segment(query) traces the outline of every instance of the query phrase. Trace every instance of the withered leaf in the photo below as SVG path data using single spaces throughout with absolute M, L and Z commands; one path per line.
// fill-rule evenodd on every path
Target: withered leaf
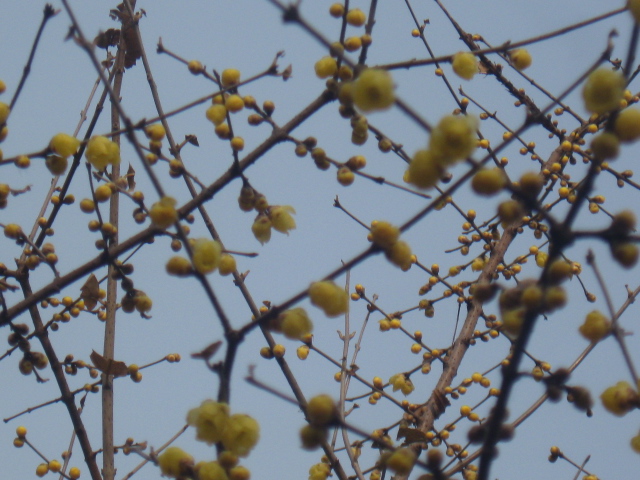
M 209 345 L 201 351 L 191 354 L 192 358 L 208 360 L 215 355 L 215 354 L 223 343 L 219 340 Z
M 433 407 L 434 411 L 434 419 L 438 419 L 441 415 L 445 411 L 446 407 L 450 405 L 450 402 L 444 393 L 439 390 L 433 391 L 434 405 Z
M 112 9 L 110 12 L 110 16 L 114 19 L 118 19 L 122 22 L 121 36 L 124 41 L 125 47 L 125 68 L 131 68 L 142 55 L 142 47 L 139 42 L 135 27 L 135 23 L 129 14 L 123 2 L 117 6 L 117 9 Z M 136 6 L 134 1 L 133 3 L 132 7 Z
M 127 376 L 128 372 L 128 367 L 124 362 L 111 359 L 108 360 L 94 350 L 93 349 L 90 357 L 92 361 L 95 368 L 108 375 L 112 375 L 115 377 Z
M 287 81 L 292 75 L 292 65 L 288 65 L 282 73 L 282 77 L 284 81 Z
M 131 164 L 129 164 L 128 170 L 126 175 L 129 192 L 134 190 L 136 185 L 135 178 L 135 171 Z
M 94 43 L 98 48 L 106 49 L 110 46 L 117 46 L 120 40 L 120 29 L 111 28 L 104 32 L 101 31 L 94 39 Z
M 99 283 L 95 275 L 91 274 L 88 278 L 85 283 L 81 288 L 81 297 L 84 301 L 86 306 L 89 310 L 93 310 L 96 306 L 98 302 L 99 298 Z
M 415 428 L 403 427 L 401 426 L 398 431 L 397 439 L 405 438 L 405 443 L 410 443 L 425 442 L 427 439 L 426 434 L 420 430 Z

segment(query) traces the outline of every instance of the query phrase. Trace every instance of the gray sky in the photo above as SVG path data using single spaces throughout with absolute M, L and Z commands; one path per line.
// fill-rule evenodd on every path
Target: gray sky
M 255 259 L 237 256 L 239 271 L 250 271 L 246 283 L 256 301 L 283 302 L 367 248 L 366 231 L 332 205 L 337 194 L 345 208 L 366 224 L 379 218 L 400 225 L 425 206 L 425 199 L 360 177 L 345 189 L 335 181 L 335 170 L 318 171 L 309 157 L 296 158 L 293 143 L 274 147 L 245 173 L 254 187 L 266 195 L 271 204 L 294 205 L 298 227 L 288 236 L 274 232 L 271 241 L 262 247 L 250 233 L 254 214 L 239 211 L 236 201 L 242 182 L 236 180 L 206 205 L 227 248 L 261 254 Z M 166 111 L 216 91 L 211 83 L 168 56 L 154 53 L 160 36 L 166 48 L 187 59 L 198 59 L 210 69 L 239 68 L 245 79 L 266 69 L 278 51 L 284 50 L 279 66 L 293 65 L 292 79 L 266 78 L 240 89 L 242 94 L 276 102 L 274 121 L 282 125 L 320 94 L 325 83 L 313 74 L 313 64 L 327 52 L 297 25 L 283 25 L 277 9 L 265 0 L 158 2 L 137 2 L 147 12 L 140 25 L 150 66 Z M 157 448 L 182 427 L 187 410 L 217 395 L 218 378 L 189 355 L 221 337 L 222 330 L 197 281 L 166 276 L 163 265 L 172 253 L 167 238 L 158 238 L 134 257 L 134 283 L 154 300 L 151 321 L 122 313 L 117 320 L 116 359 L 144 365 L 177 351 L 184 361 L 146 369 L 140 385 L 126 378 L 116 381 L 116 444 L 130 436 Z M 620 419 L 604 411 L 597 397 L 604 388 L 630 377 L 614 339 L 599 344 L 572 377 L 571 384 L 589 386 L 596 402 L 591 419 L 565 402 L 546 404 L 519 428 L 513 441 L 500 446 L 501 454 L 492 468 L 492 479 L 574 478 L 575 469 L 562 460 L 552 465 L 546 459 L 550 445 L 557 445 L 578 464 L 591 454 L 587 469 L 603 479 L 628 477 L 640 461 L 627 444 L 640 428 L 636 411 Z M 46 27 L 27 82 L 9 121 L 10 135 L 1 146 L 5 158 L 41 150 L 57 132 L 73 133 L 97 77 L 87 55 L 72 41 L 64 41 L 71 21 L 63 10 Z M 320 460 L 320 453 L 300 451 L 297 432 L 304 422 L 299 409 L 249 385 L 243 379 L 252 364 L 258 378 L 286 394 L 290 392 L 275 362 L 264 361 L 257 353 L 266 341 L 255 331 L 241 347 L 232 382 L 231 411 L 252 414 L 262 425 L 262 440 L 244 462 L 255 478 L 304 479 L 310 466 Z M 584 257 L 589 247 L 595 251 L 616 310 L 626 299 L 625 283 L 635 289 L 639 270 L 623 271 L 613 263 L 606 247 L 588 240 L 571 247 L 566 256 L 584 264 L 583 283 L 599 300 L 589 305 L 576 278 L 567 285 L 571 304 L 537 324 L 528 352 L 555 367 L 569 366 L 589 344 L 576 333 L 587 311 L 608 308 Z M 526 39 L 600 14 L 624 2 L 572 1 L 445 2 L 463 30 L 481 34 L 491 45 Z M 535 60 L 526 73 L 554 96 L 563 91 L 599 57 L 613 28 L 618 31 L 613 58 L 625 58 L 632 21 L 626 13 L 581 30 L 527 47 Z M 61 404 L 55 404 L 0 426 L 0 452 L 5 478 L 30 478 L 40 460 L 31 450 L 11 447 L 17 425 L 29 428 L 29 439 L 48 459 L 58 458 L 67 447 L 73 429 Z M 360 153 L 368 158 L 365 172 L 400 184 L 406 167 L 400 158 L 378 151 L 373 135 L 363 148 L 351 144 L 349 122 L 338 115 L 336 102 L 327 106 L 292 133 L 300 141 L 311 135 L 338 162 Z M 6 0 L 0 16 L 0 77 L 8 86 L 0 101 L 8 102 L 18 83 L 45 3 Z M 386 312 L 403 311 L 443 292 L 440 286 L 424 298 L 417 295 L 430 276 L 416 267 L 404 274 L 378 255 L 351 271 L 351 286 L 361 282 Z M 203 104 L 169 120 L 175 139 L 197 134 L 200 147 L 186 146 L 182 152 L 187 168 L 205 184 L 210 184 L 232 164 L 229 146 L 214 135 Z M 368 65 L 377 65 L 429 56 L 422 42 L 410 35 L 414 26 L 405 2 L 379 2 Z M 477 246 L 468 257 L 443 251 L 456 247 L 464 219 L 451 206 L 434 213 L 404 235 L 423 265 L 440 264 L 443 272 L 482 253 Z M 419 365 L 419 357 L 409 352 L 412 342 L 398 331 L 378 332 L 379 314 L 373 314 L 366 329 L 357 362 L 363 378 L 388 377 Z M 432 125 L 456 107 L 433 66 L 393 71 L 398 95 Z M 0 223 L 19 223 L 29 232 L 52 180 L 42 161 L 35 159 L 28 171 L 2 165 L 0 182 L 32 191 L 9 199 L 8 207 L 0 212 Z M 51 381 L 42 385 L 16 371 L 19 357 L 16 353 L 0 363 L 0 404 L 3 418 L 59 396 L 50 369 L 42 374 Z M 80 212 L 77 204 L 62 209 L 53 238 L 63 274 L 96 256 L 95 236 L 85 226 L 92 217 Z M 493 78 L 480 75 L 466 83 L 443 66 L 447 79 L 512 128 L 519 126 L 525 113 Z M 91 349 L 102 350 L 103 326 L 91 315 L 83 313 L 51 336 L 60 358 L 69 353 L 88 362 Z M 305 363 L 294 357 L 298 342 L 278 338 L 306 396 L 327 392 L 337 398 L 339 384 L 332 379 L 337 368 L 313 352 Z M 404 316 L 402 325 L 410 332 L 421 329 L 430 348 L 444 348 L 451 343 L 458 305 L 451 301 L 436 304 L 436 318 L 428 319 L 416 310 Z M 435 2 L 411 2 L 419 20 L 430 19 L 425 33 L 436 55 L 452 54 L 466 48 Z M 426 133 L 396 108 L 370 115 L 368 120 L 411 154 L 428 143 Z M 134 122 L 156 114 L 141 61 L 124 75 L 122 105 Z M 454 383 L 495 366 L 508 353 L 508 341 L 502 337 L 471 348 Z M 344 319 L 329 319 L 306 301 L 302 303 L 315 322 L 315 345 L 339 361 L 343 347 L 335 330 L 345 331 Z M 210 280 L 234 326 L 248 323 L 251 314 L 231 279 L 212 273 Z M 108 18 L 111 1 L 71 2 L 86 37 L 118 25 Z M 395 422 L 400 414 L 386 401 L 370 407 L 365 396 L 348 420 L 366 432 Z M 628 186 L 618 190 L 611 175 L 598 178 L 596 185 L 610 213 L 637 205 L 639 193 Z M 340 22 L 328 16 L 329 1 L 306 1 L 300 6 L 304 17 L 332 42 L 339 37 Z M 507 194 L 481 200 L 464 187 L 454 198 L 461 210 L 476 209 L 480 222 L 490 219 Z M 543 393 L 544 387 L 525 377 L 516 386 L 509 411 L 514 420 Z M 247 154 L 269 136 L 269 126 L 249 127 L 244 112 L 233 115 L 235 132 L 245 138 Z M 152 204 L 157 198 L 132 147 L 122 146 L 123 165 L 135 167 L 138 187 Z M 94 449 L 100 445 L 99 395 L 89 396 L 83 413 Z M 512 179 L 537 166 L 513 144 L 498 155 L 508 157 Z M 457 418 L 459 407 L 482 400 L 485 390 L 475 385 L 435 423 L 438 429 Z M 436 366 L 428 376 L 413 375 L 416 390 L 408 399 L 418 404 L 428 398 L 441 370 Z M 558 144 L 543 131 L 527 131 L 523 137 L 545 159 Z M 169 179 L 164 163 L 154 167 L 167 191 L 183 204 L 189 197 L 182 181 Z M 176 443 L 201 460 L 213 460 L 214 450 L 195 441 L 190 429 Z M 549 100 L 505 64 L 505 75 L 543 107 Z M 131 219 L 132 203 L 123 201 L 121 240 L 141 230 Z M 508 261 L 540 244 L 529 231 L 514 243 Z M 504 128 L 489 120 L 481 122 L 481 131 L 493 146 L 500 144 Z M 351 304 L 350 329 L 360 333 L 367 310 L 363 301 Z M 609 217 L 584 212 L 578 217 L 577 228 L 606 227 Z M 81 168 L 69 191 L 79 200 L 90 194 L 86 172 Z M 637 146 L 625 147 L 614 167 L 621 171 L 635 167 Z M 11 266 L 20 249 L 2 236 L 0 243 L 1 261 Z M 119 479 L 139 462 L 139 457 L 116 455 Z M 51 281 L 51 271 L 41 266 L 31 277 L 35 289 Z M 577 90 L 566 99 L 580 117 L 587 118 Z M 461 422 L 450 441 L 464 445 L 469 422 Z M 634 331 L 635 305 L 620 319 L 625 330 Z M 540 270 L 529 260 L 519 278 L 538 277 Z M 562 128 L 575 129 L 579 124 L 567 114 L 557 118 Z M 73 389 L 89 382 L 86 371 L 68 380 Z M 76 445 L 71 463 L 89 477 Z M 160 472 L 149 465 L 134 478 L 158 478 Z M 367 394 L 366 388 L 352 380 L 348 397 Z M 637 336 L 626 337 L 634 360 L 639 361 Z M 207 235 L 202 220 L 191 226 L 193 238 Z M 568 171 L 576 181 L 587 170 L 579 163 Z M 95 132 L 109 132 L 107 108 Z M 62 291 L 61 295 L 78 296 L 82 281 Z M 17 293 L 6 295 L 9 307 L 22 299 Z M 495 370 L 487 376 L 497 388 L 501 377 Z M 363 30 L 348 27 L 347 36 L 363 34 Z M 367 11 L 369 2 L 356 1 L 350 3 Z M 362 458 L 376 458 L 367 444 Z M 535 365 L 528 359 L 521 368 L 529 372 Z M 456 179 L 466 170 L 462 166 L 452 170 Z M 469 268 L 458 278 L 474 279 Z M 477 411 L 486 416 L 490 401 Z M 497 314 L 495 301 L 485 309 Z M 555 208 L 559 219 L 566 207 Z

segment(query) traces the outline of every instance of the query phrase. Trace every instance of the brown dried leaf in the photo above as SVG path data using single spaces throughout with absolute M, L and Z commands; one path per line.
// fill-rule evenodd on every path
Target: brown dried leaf
M 135 171 L 131 164 L 130 163 L 126 175 L 129 192 L 134 190 L 136 185 L 135 178 Z
M 110 11 L 110 16 L 114 19 L 119 19 L 122 24 L 121 35 L 125 45 L 125 68 L 131 68 L 142 55 L 142 47 L 139 42 L 135 29 L 135 24 L 123 3 L 120 3 L 117 8 Z
M 292 75 L 292 65 L 288 65 L 282 73 L 282 77 L 284 81 L 287 81 Z
M 99 299 L 99 283 L 95 275 L 91 274 L 85 283 L 81 288 L 81 297 L 84 301 L 86 306 L 89 310 L 93 310 L 97 304 Z
M 106 49 L 110 46 L 117 46 L 120 40 L 120 29 L 111 28 L 104 32 L 101 31 L 95 38 L 93 42 L 98 48 Z
M 185 136 L 185 140 L 192 145 L 199 147 L 199 143 L 196 135 L 190 134 L 186 135 Z
M 124 362 L 111 359 L 108 360 L 94 350 L 93 350 L 90 356 L 91 359 L 95 368 L 108 375 L 112 375 L 115 377 L 127 376 L 128 372 L 128 367 Z
M 446 407 L 450 405 L 450 402 L 444 393 L 440 390 L 436 390 L 433 394 L 434 398 L 434 419 L 438 419 L 441 415 L 445 411 Z
M 211 344 L 201 351 L 191 354 L 192 358 L 208 360 L 215 355 L 215 354 L 223 343 L 219 340 Z
M 397 439 L 405 438 L 405 443 L 410 443 L 425 442 L 427 439 L 425 433 L 418 429 L 414 428 L 404 427 L 400 427 L 398 432 Z

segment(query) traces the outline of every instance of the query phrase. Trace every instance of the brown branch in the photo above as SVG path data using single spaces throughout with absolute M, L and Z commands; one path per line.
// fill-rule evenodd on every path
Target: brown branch
M 75 397 L 70 390 L 66 380 L 64 370 L 50 341 L 47 330 L 44 327 L 38 308 L 34 302 L 30 302 L 28 306 L 36 334 L 48 359 L 61 394 L 62 401 L 66 407 L 82 450 L 86 464 L 89 470 L 92 480 L 102 480 L 99 468 L 96 461 L 95 454 L 91 446 L 88 435 L 77 407 L 75 403 Z M 24 267 L 18 277 L 25 299 L 32 297 L 33 295 L 29 281 L 28 270 Z

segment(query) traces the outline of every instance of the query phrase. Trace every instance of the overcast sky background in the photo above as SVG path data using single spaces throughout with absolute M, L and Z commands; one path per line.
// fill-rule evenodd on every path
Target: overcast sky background
M 348 189 L 336 183 L 334 169 L 321 173 L 309 158 L 296 158 L 292 143 L 277 146 L 247 171 L 248 180 L 274 204 L 294 205 L 298 227 L 289 237 L 275 232 L 269 244 L 261 246 L 250 233 L 254 215 L 237 209 L 238 179 L 206 205 L 228 249 L 261 253 L 256 259 L 237 257 L 239 271 L 251 270 L 246 282 L 256 301 L 282 302 L 368 247 L 365 230 L 331 205 L 337 194 L 345 207 L 367 224 L 378 218 L 401 224 L 425 206 L 424 199 L 360 178 Z M 296 25 L 283 25 L 278 10 L 265 0 L 158 2 L 137 1 L 147 14 L 139 25 L 165 111 L 173 109 L 216 90 L 205 78 L 192 76 L 182 64 L 154 50 L 160 36 L 167 48 L 187 59 L 200 59 L 209 69 L 239 68 L 245 79 L 267 68 L 278 51 L 285 50 L 280 66 L 293 65 L 292 79 L 267 78 L 242 89 L 241 94 L 276 102 L 275 121 L 282 125 L 320 94 L 325 82 L 314 77 L 313 64 L 327 52 Z M 221 337 L 221 328 L 197 281 L 166 276 L 163 265 L 172 253 L 167 238 L 159 238 L 133 258 L 135 287 L 146 291 L 154 301 L 151 321 L 122 313 L 117 320 L 116 359 L 141 365 L 178 351 L 184 361 L 145 370 L 140 385 L 126 378 L 116 381 L 116 444 L 130 436 L 157 448 L 182 427 L 187 410 L 217 395 L 218 378 L 189 355 Z M 547 404 L 519 428 L 512 443 L 502 445 L 491 476 L 499 479 L 573 478 L 576 470 L 565 462 L 547 463 L 549 447 L 556 444 L 578 464 L 591 454 L 587 468 L 602 479 L 631 478 L 640 462 L 627 443 L 640 427 L 637 411 L 619 419 L 604 411 L 597 398 L 605 387 L 630 378 L 613 338 L 601 343 L 572 377 L 571 384 L 588 386 L 597 402 L 591 419 L 565 402 Z M 63 10 L 47 24 L 26 85 L 9 120 L 10 137 L 1 145 L 5 158 L 43 149 L 55 133 L 74 131 L 97 76 L 85 52 L 65 37 L 71 22 Z M 263 359 L 257 354 L 266 341 L 255 331 L 242 346 L 233 377 L 231 411 L 252 414 L 262 425 L 262 440 L 244 463 L 256 479 L 302 479 L 321 454 L 299 450 L 297 432 L 304 420 L 297 408 L 243 382 L 249 366 L 256 365 L 256 376 L 283 392 L 290 393 L 277 364 Z M 624 2 L 491 0 L 483 2 L 445 2 L 463 29 L 480 34 L 492 45 L 529 38 L 603 13 Z M 605 47 L 609 31 L 618 30 L 613 58 L 625 58 L 632 21 L 626 13 L 575 32 L 528 47 L 535 61 L 527 73 L 553 94 L 559 94 L 596 60 Z M 13 449 L 16 426 L 26 425 L 30 439 L 46 457 L 60 459 L 73 431 L 65 409 L 58 403 L 0 426 L 0 458 L 5 479 L 32 478 L 40 460 L 29 448 Z M 595 305 L 587 304 L 576 279 L 569 283 L 571 305 L 538 323 L 528 351 L 555 367 L 570 365 L 588 345 L 576 332 L 586 313 L 595 308 L 607 312 L 602 294 L 586 264 L 582 281 L 599 298 Z M 292 133 L 301 140 L 312 134 L 332 158 L 345 161 L 356 153 L 367 156 L 367 173 L 401 183 L 405 167 L 398 157 L 378 152 L 372 135 L 364 148 L 351 145 L 349 122 L 340 117 L 334 102 Z M 8 86 L 0 100 L 8 103 L 19 82 L 45 3 L 5 0 L 0 14 L 0 77 Z M 176 140 L 195 133 L 201 146 L 183 148 L 185 165 L 207 185 L 231 165 L 230 148 L 214 135 L 202 105 L 169 120 Z M 414 26 L 404 1 L 379 1 L 369 66 L 428 56 L 423 44 L 410 35 Z M 378 255 L 351 271 L 351 282 L 364 284 L 368 294 L 379 294 L 379 306 L 390 313 L 416 305 L 418 288 L 429 280 L 417 267 L 404 274 Z M 456 246 L 463 219 L 450 207 L 434 213 L 404 235 L 423 264 L 440 263 L 443 272 L 480 254 L 478 247 L 467 257 L 442 252 Z M 416 366 L 419 358 L 409 352 L 411 341 L 396 331 L 379 333 L 375 314 L 366 329 L 358 363 L 362 377 L 388 377 Z M 398 94 L 433 125 L 456 106 L 431 66 L 393 72 Z M 0 181 L 16 188 L 31 186 L 30 193 L 9 199 L 9 207 L 0 212 L 0 223 L 18 222 L 29 232 L 52 179 L 42 161 L 34 160 L 31 169 L 0 168 Z M 18 374 L 17 353 L 0 363 L 0 405 L 2 418 L 59 396 L 50 370 L 45 370 L 46 385 Z M 95 236 L 85 228 L 91 217 L 80 212 L 77 204 L 61 209 L 53 236 L 63 274 L 96 256 Z M 463 82 L 444 66 L 448 79 L 515 129 L 524 119 L 525 110 L 513 108 L 513 98 L 489 76 Z M 85 313 L 51 336 L 60 358 L 70 353 L 89 362 L 90 350 L 102 351 L 104 325 Z M 313 353 L 305 363 L 294 357 L 298 343 L 280 338 L 305 394 L 329 393 L 338 398 L 335 368 Z M 612 263 L 606 247 L 585 241 L 570 248 L 566 255 L 583 264 L 587 248 L 594 248 L 616 308 L 626 300 L 625 283 L 635 289 L 640 279 L 638 269 L 622 271 Z M 405 316 L 402 324 L 410 331 L 423 330 L 427 345 L 440 349 L 450 344 L 457 309 L 453 301 L 436 304 L 436 318 L 428 319 L 417 311 Z M 425 33 L 437 55 L 451 54 L 466 48 L 435 2 L 412 2 L 418 19 L 431 19 Z M 368 120 L 411 153 L 426 145 L 428 135 L 395 108 L 371 115 Z M 126 72 L 121 103 L 134 121 L 156 115 L 141 63 Z M 470 349 L 456 380 L 493 367 L 508 352 L 507 340 L 500 338 Z M 114 1 L 70 2 L 86 36 L 92 39 L 99 31 L 118 26 L 107 15 Z M 303 301 L 315 322 L 315 344 L 338 360 L 343 347 L 335 331 L 345 329 L 342 319 L 329 319 Z M 210 280 L 235 326 L 246 324 L 251 314 L 231 280 L 212 273 Z M 364 397 L 350 421 L 366 430 L 388 425 L 400 416 L 383 401 L 371 408 Z M 617 188 L 613 176 L 601 176 L 596 185 L 610 213 L 638 205 L 638 191 Z M 328 16 L 329 1 L 306 1 L 302 2 L 301 13 L 331 41 L 338 39 L 340 22 Z M 514 391 L 510 412 L 513 420 L 544 392 L 542 386 L 523 378 Z M 477 209 L 479 219 L 489 219 L 506 193 L 488 201 L 462 191 L 454 199 L 463 210 Z M 234 130 L 245 139 L 247 153 L 269 135 L 269 126 L 249 127 L 244 112 L 234 115 Z M 94 448 L 100 445 L 100 396 L 89 396 L 83 414 Z M 123 146 L 123 166 L 134 165 L 137 183 L 151 204 L 157 198 L 131 148 Z M 416 404 L 428 398 L 441 370 L 435 366 L 430 376 L 412 376 L 417 389 L 408 399 Z M 213 449 L 195 441 L 191 429 L 176 442 L 200 460 L 213 460 Z M 509 157 L 512 178 L 536 166 L 513 145 L 499 155 Z M 461 404 L 474 404 L 485 392 L 477 386 L 454 404 L 436 424 L 439 429 L 455 418 Z M 166 190 L 183 204 L 189 197 L 182 181 L 170 179 L 163 164 L 156 165 Z M 558 145 L 543 131 L 528 131 L 523 138 L 536 143 L 543 159 Z M 122 201 L 120 240 L 141 230 L 131 219 L 131 203 Z M 505 74 L 544 107 L 548 101 L 505 64 Z M 626 147 L 614 166 L 621 171 L 637 166 L 637 146 Z M 587 229 L 608 225 L 607 216 L 582 213 L 576 225 Z M 79 171 L 70 191 L 78 201 L 90 194 L 86 174 Z M 351 304 L 351 328 L 359 333 L 366 311 L 364 301 Z M 506 260 L 512 260 L 537 242 L 530 233 L 515 242 Z M 9 265 L 21 250 L 2 236 L 0 243 L 1 260 Z M 480 128 L 494 146 L 500 143 L 504 129 L 485 120 Z M 116 455 L 119 479 L 139 462 L 139 457 Z M 637 331 L 637 306 L 631 306 L 621 321 L 628 331 Z M 31 278 L 35 288 L 51 282 L 51 272 L 42 266 Z M 469 423 L 462 422 L 451 441 L 464 444 Z M 587 117 L 576 91 L 567 101 L 581 116 Z M 71 463 L 89 477 L 77 445 Z M 159 478 L 159 471 L 149 465 L 133 478 Z M 89 381 L 86 371 L 68 380 L 73 389 Z M 640 360 L 637 336 L 627 337 L 634 360 Z M 574 129 L 578 123 L 566 114 L 558 118 L 563 128 Z M 194 239 L 207 233 L 201 220 L 191 226 Z M 107 107 L 95 132 L 109 132 Z M 528 263 L 521 278 L 540 274 L 533 261 Z M 365 388 L 352 381 L 350 396 L 365 393 Z M 77 297 L 81 281 L 62 292 Z M 575 180 L 585 169 L 579 164 L 569 171 Z M 20 301 L 19 293 L 6 295 L 9 306 Z M 501 377 L 494 371 L 489 377 L 497 388 Z M 354 1 L 352 5 L 368 11 L 368 2 Z M 364 32 L 350 27 L 347 36 Z M 458 278 L 473 279 L 470 270 Z M 498 313 L 495 303 L 486 312 Z M 374 455 L 367 445 L 363 455 Z

